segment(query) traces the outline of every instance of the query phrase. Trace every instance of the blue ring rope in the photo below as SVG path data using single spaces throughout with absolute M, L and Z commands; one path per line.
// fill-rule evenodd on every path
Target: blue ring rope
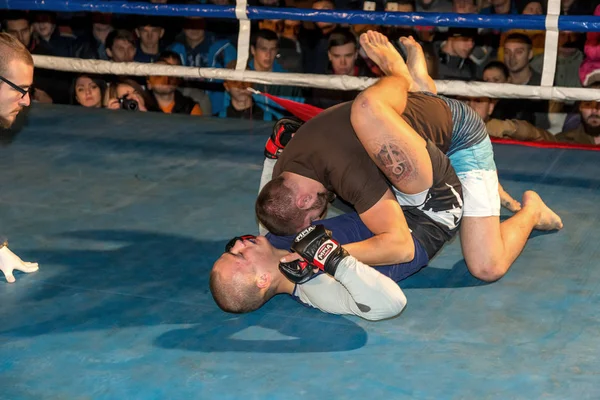
M 545 30 L 545 16 L 519 15 L 493 15 L 434 13 L 397 13 L 331 10 L 320 10 L 289 8 L 247 7 L 247 13 L 249 20 L 272 19 L 285 19 L 305 21 L 362 24 L 453 27 Z M 199 16 L 213 18 L 237 19 L 234 6 L 200 5 L 173 5 L 138 3 L 119 1 L 27 0 L 0 0 L 0 9 L 69 12 L 101 12 L 123 14 L 166 16 Z M 559 16 L 558 29 L 579 32 L 600 32 L 600 17 L 590 16 Z

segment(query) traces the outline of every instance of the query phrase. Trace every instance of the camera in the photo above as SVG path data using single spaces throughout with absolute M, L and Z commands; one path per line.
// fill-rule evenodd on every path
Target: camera
M 139 109 L 139 105 L 137 101 L 135 100 L 125 98 L 128 96 L 124 96 L 124 97 L 118 99 L 122 109 L 130 111 L 136 111 Z

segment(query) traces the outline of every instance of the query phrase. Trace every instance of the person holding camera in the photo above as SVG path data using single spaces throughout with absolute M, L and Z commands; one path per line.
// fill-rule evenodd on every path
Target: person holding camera
M 158 108 L 153 98 L 136 82 L 129 78 L 122 78 L 118 81 L 110 85 L 108 92 L 108 98 L 106 104 L 106 108 L 113 109 L 121 109 L 129 111 L 140 111 L 144 112 L 149 111 L 158 111 Z

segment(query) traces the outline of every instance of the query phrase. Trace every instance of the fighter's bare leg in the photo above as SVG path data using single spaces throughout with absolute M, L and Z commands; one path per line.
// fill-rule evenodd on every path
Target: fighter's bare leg
M 369 31 L 359 37 L 363 48 L 369 57 L 378 64 L 388 77 L 384 77 L 374 85 L 361 92 L 352 105 L 351 122 L 357 136 L 372 159 L 399 191 L 408 194 L 420 193 L 430 188 L 433 182 L 433 172 L 430 158 L 426 148 L 426 142 L 400 117 L 406 105 L 407 93 L 413 83 L 403 59 L 385 36 L 377 32 Z
M 407 54 L 407 64 L 410 74 L 413 79 L 413 85 L 411 91 L 425 91 L 437 94 L 437 89 L 435 83 L 428 73 L 427 64 L 421 45 L 413 39 L 413 36 L 401 37 L 399 40 L 405 47 Z M 499 192 L 502 206 L 514 213 L 521 209 L 521 204 L 515 199 L 499 185 Z
M 533 229 L 548 230 L 562 229 L 562 222 L 558 216 L 544 204 L 540 197 L 534 192 L 529 191 L 524 194 L 522 207 L 515 215 L 502 223 L 497 215 L 478 217 L 464 215 L 462 221 L 460 230 L 463 252 L 467 265 L 471 273 L 478 278 L 487 281 L 494 281 L 501 278 L 507 271 L 523 249 L 530 234 Z M 416 72 L 410 72 L 413 79 L 412 87 L 418 86 L 425 81 L 422 75 L 427 73 L 425 60 L 420 46 L 415 46 L 416 41 L 403 41 L 408 51 L 408 63 L 414 67 Z M 386 63 L 382 70 L 391 77 L 406 74 L 402 68 L 389 68 L 389 64 L 396 65 L 396 58 L 401 56 L 392 47 L 393 51 L 380 51 L 372 59 L 376 62 Z M 405 136 L 400 124 L 395 128 L 387 131 L 386 140 L 393 141 Z M 378 44 L 373 44 L 368 40 L 361 38 L 361 43 L 366 50 L 372 47 L 379 51 Z M 378 163 L 383 173 L 393 182 L 389 169 L 384 168 Z M 384 57 L 392 57 L 391 62 Z M 403 119 L 399 118 L 392 121 L 396 122 Z M 468 208 L 465 202 L 465 210 Z
M 512 264 L 522 251 L 533 229 L 544 230 L 557 230 L 563 227 L 560 217 L 547 207 L 538 194 L 532 191 L 526 191 L 523 197 L 523 206 L 515 215 L 500 224 L 497 216 L 481 217 L 463 217 L 460 230 L 462 248 L 466 263 L 471 273 L 478 278 L 490 282 L 500 279 L 508 270 Z

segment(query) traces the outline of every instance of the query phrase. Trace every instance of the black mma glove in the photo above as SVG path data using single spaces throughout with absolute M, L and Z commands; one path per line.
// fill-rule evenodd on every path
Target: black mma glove
M 264 153 L 266 158 L 277 159 L 287 144 L 299 128 L 303 125 L 303 121 L 294 117 L 283 117 L 277 121 L 273 128 L 273 131 L 269 139 L 267 140 Z
M 301 256 L 312 266 L 316 267 L 333 276 L 334 276 L 338 265 L 343 259 L 349 255 L 345 249 L 336 241 L 331 236 L 331 232 L 325 229 L 324 225 L 312 225 L 301 232 L 296 236 L 290 248 Z
M 231 248 L 233 248 L 235 244 L 238 240 L 253 240 L 257 237 L 254 235 L 243 235 L 241 236 L 237 236 L 233 238 L 226 244 L 225 248 L 225 252 L 228 253 L 230 252 Z
M 279 268 L 283 275 L 288 279 L 293 282 L 297 284 L 302 284 L 307 281 L 310 277 L 314 275 L 314 267 L 304 260 L 296 260 L 289 262 L 279 262 Z

